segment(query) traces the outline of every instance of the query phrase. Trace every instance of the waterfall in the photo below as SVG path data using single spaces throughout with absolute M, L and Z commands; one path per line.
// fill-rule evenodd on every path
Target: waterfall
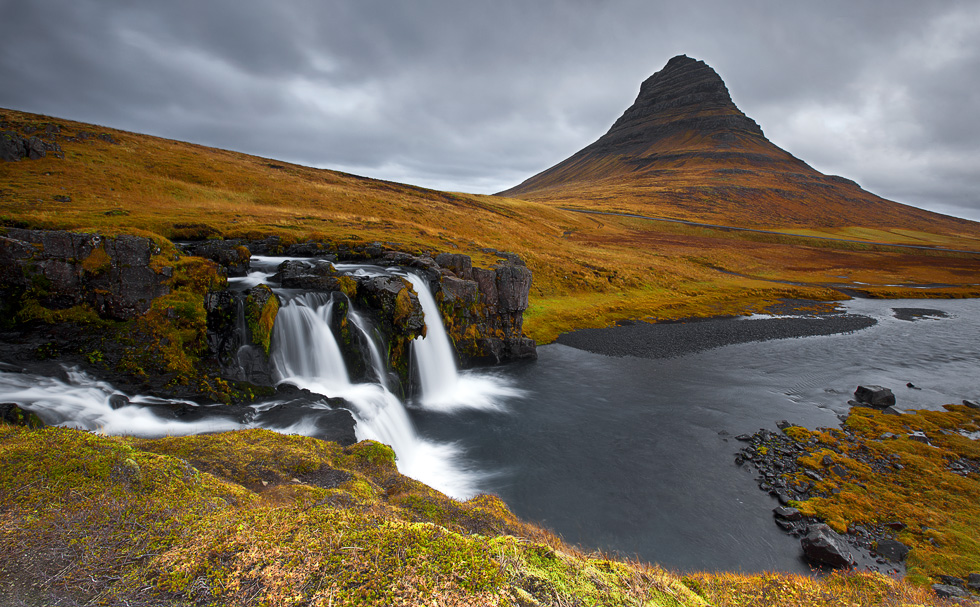
M 513 388 L 498 378 L 488 374 L 458 373 L 452 345 L 447 335 L 438 307 L 426 281 L 414 273 L 404 272 L 403 277 L 411 283 L 418 296 L 423 310 L 426 327 L 426 335 L 415 339 L 413 345 L 421 386 L 420 404 L 423 409 L 446 412 L 459 409 L 500 410 L 503 399 L 522 396 L 522 392 Z
M 454 497 L 463 499 L 475 494 L 482 475 L 461 467 L 459 446 L 420 438 L 403 403 L 390 391 L 391 371 L 383 354 L 385 349 L 369 318 L 349 304 L 346 319 L 362 339 L 376 381 L 352 383 L 339 345 L 330 327 L 337 294 L 308 293 L 292 297 L 281 306 L 273 328 L 270 361 L 278 382 L 292 384 L 323 396 L 343 398 L 351 407 L 358 439 L 373 439 L 393 447 L 399 471 Z M 127 434 L 151 437 L 225 431 L 260 426 L 281 432 L 316 435 L 320 409 L 331 406 L 325 402 L 305 402 L 303 416 L 286 427 L 263 413 L 289 401 L 258 402 L 233 411 L 222 405 L 201 405 L 188 401 L 126 395 L 84 373 L 67 368 L 67 381 L 30 374 L 8 372 L 0 368 L 0 402 L 14 402 L 39 415 L 47 424 L 72 427 L 109 434 Z M 522 395 L 501 378 L 485 373 L 457 372 L 450 343 L 437 306 L 424 279 L 405 270 L 336 263 L 337 269 L 358 275 L 396 274 L 409 281 L 418 295 L 425 317 L 427 334 L 413 343 L 421 387 L 420 408 L 432 411 L 449 411 L 462 408 L 496 409 L 504 398 Z M 282 258 L 254 258 L 256 269 L 246 278 L 236 279 L 239 289 L 266 282 Z M 239 348 L 237 359 L 245 374 L 249 373 L 251 355 L 263 356 L 253 345 Z M 247 334 L 243 309 L 237 309 L 237 331 Z M 176 408 L 197 412 L 178 419 L 171 413 Z
M 368 346 L 371 362 L 372 370 L 380 384 L 390 390 L 388 367 L 381 355 L 381 351 L 375 338 L 370 322 L 359 313 L 351 306 L 348 307 L 348 319 L 361 334 L 365 342 Z
M 355 431 L 359 440 L 371 439 L 390 445 L 396 453 L 396 464 L 401 472 L 454 497 L 465 498 L 475 493 L 474 476 L 456 467 L 458 449 L 453 445 L 428 442 L 419 437 L 401 401 L 381 383 L 351 383 L 340 349 L 329 326 L 333 302 L 329 296 L 309 294 L 295 298 L 280 308 L 273 331 L 272 359 L 280 380 L 325 396 L 342 398 L 351 404 L 357 424 Z M 370 335 L 366 335 L 371 350 L 372 364 L 381 377 L 386 377 L 387 369 Z M 356 312 L 350 322 L 359 330 L 364 330 L 366 323 Z
M 426 282 L 415 274 L 408 273 L 404 276 L 412 285 L 417 294 L 424 313 L 426 328 L 426 336 L 414 339 L 413 347 L 418 365 L 423 405 L 448 402 L 452 400 L 457 388 L 458 376 L 453 351 L 450 343 L 436 303 Z

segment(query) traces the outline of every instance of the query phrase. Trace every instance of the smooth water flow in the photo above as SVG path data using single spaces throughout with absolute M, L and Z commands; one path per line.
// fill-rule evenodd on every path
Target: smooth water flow
M 390 445 L 396 453 L 396 463 L 401 472 L 457 498 L 468 498 L 476 492 L 477 475 L 458 468 L 456 462 L 459 448 L 447 443 L 439 444 L 422 440 L 418 435 L 403 405 L 384 383 L 351 383 L 339 345 L 330 328 L 334 300 L 331 295 L 307 294 L 293 299 L 280 309 L 274 328 L 272 358 L 280 382 L 289 383 L 325 396 L 343 398 L 353 406 L 358 440 L 371 439 Z M 369 348 L 375 373 L 382 378 L 387 377 L 387 370 L 371 335 L 364 333 Z M 355 313 L 352 318 L 348 311 L 351 324 L 360 331 L 365 331 L 366 321 Z
M 408 273 L 405 277 L 412 285 L 417 294 L 424 313 L 426 326 L 426 336 L 415 339 L 413 346 L 419 370 L 423 405 L 431 407 L 452 401 L 457 387 L 457 371 L 454 355 L 438 310 L 437 305 L 429 290 L 427 283 L 420 277 Z
M 368 320 L 350 306 L 348 312 L 348 318 L 361 335 L 368 346 L 372 370 L 378 382 L 387 389 L 390 389 L 388 368 L 381 356 L 380 348 L 377 342 L 376 336 Z

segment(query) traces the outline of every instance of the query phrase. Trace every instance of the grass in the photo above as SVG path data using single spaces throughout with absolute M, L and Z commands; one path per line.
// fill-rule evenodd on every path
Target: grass
M 810 454 L 798 461 L 824 478 L 815 486 L 829 496 L 813 498 L 795 505 L 805 514 L 819 517 L 841 533 L 856 525 L 879 525 L 898 521 L 906 526 L 896 538 L 912 548 L 907 562 L 909 579 L 924 584 L 942 574 L 965 577 L 980 570 L 980 539 L 975 531 L 980 525 L 980 480 L 975 472 L 962 477 L 954 472 L 950 465 L 962 459 L 980 463 L 980 442 L 961 433 L 980 431 L 980 411 L 961 405 L 947 405 L 944 411 L 914 411 L 906 415 L 887 415 L 868 408 L 854 408 L 843 427 L 851 434 L 830 430 L 793 437 L 805 443 L 812 436 L 818 439 Z M 829 473 L 822 461 L 826 455 L 848 472 L 845 479 Z M 924 432 L 930 444 L 910 440 L 909 433 Z M 802 471 L 795 480 L 806 481 Z
M 215 435 L 150 439 L 108 437 L 64 428 L 28 429 L 0 425 L 0 602 L 8 604 L 249 605 L 641 605 L 645 606 L 895 604 L 940 605 L 939 600 L 908 584 L 877 575 L 849 574 L 820 579 L 780 574 L 677 574 L 652 565 L 577 550 L 543 529 L 520 521 L 497 498 L 482 495 L 460 503 L 396 472 L 392 449 L 369 440 L 347 448 L 310 438 L 252 429 Z
M 862 289 L 884 296 L 979 295 L 980 256 L 874 250 L 858 245 L 696 228 L 684 225 L 572 213 L 556 208 L 551 200 L 534 201 L 436 191 L 284 163 L 231 152 L 9 110 L 0 112 L 13 129 L 60 124 L 65 157 L 0 164 L 0 222 L 10 225 L 135 233 L 169 239 L 281 236 L 286 243 L 314 239 L 343 243 L 381 242 L 409 252 L 459 252 L 471 255 L 476 265 L 493 265 L 497 257 L 484 249 L 508 250 L 519 254 L 533 272 L 532 310 L 524 327 L 528 335 L 546 344 L 563 331 L 609 325 L 628 318 L 668 318 L 745 313 L 783 297 L 826 299 L 843 297 L 827 287 L 842 286 Z M 910 212 L 903 227 L 818 227 L 817 232 L 980 250 L 978 224 L 954 222 L 956 230 L 932 217 Z M 564 202 L 574 206 L 656 214 L 633 200 L 630 182 L 606 190 L 601 204 L 587 197 Z M 716 216 L 690 214 L 689 218 L 737 224 L 742 215 L 736 206 L 718 206 Z M 96 138 L 67 141 L 81 131 L 107 132 L 118 142 L 114 145 Z M 928 290 L 889 285 L 932 284 Z M 791 221 L 777 229 L 799 230 Z M 69 195 L 70 203 L 54 200 Z

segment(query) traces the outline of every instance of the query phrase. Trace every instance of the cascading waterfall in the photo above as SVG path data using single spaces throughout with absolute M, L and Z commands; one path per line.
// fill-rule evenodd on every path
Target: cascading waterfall
M 273 331 L 271 362 L 280 380 L 325 396 L 342 398 L 352 406 L 358 439 L 372 439 L 390 445 L 396 452 L 399 471 L 461 500 L 474 494 L 483 475 L 464 469 L 459 463 L 461 452 L 457 445 L 427 441 L 419 436 L 402 402 L 389 389 L 390 372 L 369 319 L 349 305 L 347 313 L 351 326 L 363 336 L 376 382 L 352 383 L 340 348 L 330 328 L 336 294 L 309 293 L 292 297 L 280 308 Z M 317 436 L 319 411 L 330 407 L 326 402 L 304 402 L 305 413 L 296 421 L 282 422 L 271 414 L 276 406 L 290 401 L 271 401 L 253 404 L 231 415 L 224 405 L 199 405 L 189 401 L 125 395 L 108 384 L 75 369 L 66 369 L 66 380 L 0 369 L 0 402 L 14 402 L 40 415 L 46 424 L 67 426 L 110 434 L 125 434 L 151 437 L 225 431 L 260 426 L 281 432 Z M 425 316 L 427 335 L 413 343 L 422 388 L 418 406 L 425 410 L 444 411 L 463 408 L 496 409 L 502 398 L 522 395 L 500 378 L 457 371 L 451 346 L 434 300 L 424 279 L 403 270 L 337 265 L 339 270 L 371 275 L 393 273 L 408 280 L 418 294 Z M 259 270 L 234 281 L 241 289 L 268 281 L 274 265 L 286 258 L 262 258 Z M 172 414 L 175 407 L 197 412 L 179 419 Z M 251 345 L 239 349 L 239 364 L 247 352 Z M 244 316 L 239 309 L 239 331 L 244 331 Z
M 355 327 L 364 337 L 369 350 L 372 365 L 372 369 L 379 383 L 387 389 L 390 389 L 389 376 L 387 366 L 381 356 L 381 352 L 377 342 L 376 342 L 370 322 L 350 306 L 348 307 L 348 318 Z
M 341 351 L 330 328 L 330 318 L 333 302 L 329 296 L 306 295 L 295 298 L 280 308 L 274 328 L 272 358 L 281 382 L 289 383 L 329 397 L 343 398 L 353 406 L 358 440 L 371 439 L 390 445 L 398 456 L 396 462 L 400 471 L 454 497 L 467 498 L 475 492 L 476 476 L 457 467 L 458 450 L 454 445 L 433 443 L 419 438 L 402 402 L 381 383 L 351 383 Z M 371 358 L 375 373 L 380 377 L 386 377 L 387 369 L 370 335 L 365 333 L 366 341 L 372 345 Z M 359 317 L 351 323 L 359 331 L 366 331 L 366 322 Z
M 448 337 L 436 302 L 425 280 L 413 273 L 403 273 L 403 277 L 411 283 L 419 298 L 424 314 L 427 329 L 425 337 L 414 339 L 413 347 L 419 371 L 421 390 L 420 406 L 424 409 L 438 411 L 450 411 L 458 409 L 475 409 L 498 410 L 503 398 L 520 396 L 521 392 L 512 388 L 497 378 L 484 374 L 458 373 L 452 345 Z

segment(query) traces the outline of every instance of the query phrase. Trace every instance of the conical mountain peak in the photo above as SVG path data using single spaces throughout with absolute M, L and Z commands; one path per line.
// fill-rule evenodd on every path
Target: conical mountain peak
M 695 132 L 701 135 L 709 135 L 723 141 L 735 132 L 764 138 L 762 131 L 754 121 L 744 115 L 735 105 L 724 82 L 715 70 L 702 61 L 682 55 L 670 59 L 666 66 L 643 82 L 636 100 L 613 125 L 604 138 L 603 147 L 608 149 L 628 142 L 642 146 L 680 132 Z
M 935 220 L 929 213 L 887 201 L 865 191 L 848 179 L 822 174 L 767 139 L 759 126 L 736 107 L 721 76 L 705 62 L 680 54 L 643 82 L 635 101 L 602 137 L 565 160 L 500 194 L 562 206 L 631 212 L 673 218 L 743 226 L 793 226 L 882 225 L 907 226 L 921 220 Z

